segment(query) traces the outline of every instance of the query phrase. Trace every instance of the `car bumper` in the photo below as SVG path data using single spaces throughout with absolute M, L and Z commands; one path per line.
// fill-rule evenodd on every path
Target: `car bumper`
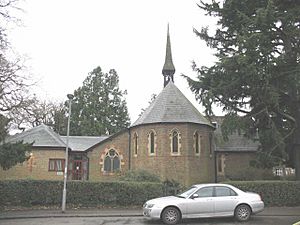
M 263 211 L 264 209 L 264 204 L 261 200 L 260 202 L 256 202 L 251 205 L 253 215 L 254 214 L 255 214 Z
M 161 209 L 155 208 L 143 208 L 143 216 L 145 217 L 157 219 L 160 219 L 161 211 Z

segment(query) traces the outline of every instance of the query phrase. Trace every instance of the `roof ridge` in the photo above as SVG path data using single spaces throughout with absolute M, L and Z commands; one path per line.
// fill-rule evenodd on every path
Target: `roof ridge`
M 20 133 L 17 133 L 13 135 L 8 137 L 6 140 L 9 141 L 13 141 L 15 139 L 19 139 L 20 137 L 23 138 L 29 135 L 29 134 L 38 130 L 42 127 L 43 124 L 42 124 L 40 125 L 39 125 L 35 127 L 33 127 L 24 131 Z
M 60 142 L 64 145 L 66 146 L 66 143 L 61 139 L 60 135 L 55 132 L 48 126 L 44 124 L 40 124 L 45 128 L 46 132 L 50 134 L 53 138 L 59 142 Z

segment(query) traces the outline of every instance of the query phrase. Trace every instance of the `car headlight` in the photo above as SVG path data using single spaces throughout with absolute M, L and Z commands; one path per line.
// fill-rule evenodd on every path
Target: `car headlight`
M 155 204 L 147 204 L 147 208 L 152 208 L 154 205 Z

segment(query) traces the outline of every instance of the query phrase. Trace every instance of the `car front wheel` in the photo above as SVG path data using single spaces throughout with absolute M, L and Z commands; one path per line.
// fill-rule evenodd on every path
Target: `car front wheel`
M 170 207 L 166 208 L 163 212 L 161 217 L 162 221 L 166 224 L 176 224 L 180 221 L 181 217 L 180 213 L 178 209 L 174 207 Z
M 244 204 L 243 205 L 239 205 L 235 210 L 235 218 L 239 221 L 245 221 L 249 220 L 251 214 L 251 210 L 249 206 Z

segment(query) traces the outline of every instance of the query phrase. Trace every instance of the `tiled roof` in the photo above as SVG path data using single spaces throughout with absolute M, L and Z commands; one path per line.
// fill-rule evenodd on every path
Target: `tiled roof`
M 23 132 L 19 134 L 17 134 L 6 139 L 6 142 L 15 142 L 23 140 L 23 142 L 27 143 L 31 143 L 34 142 L 33 146 L 35 147 L 39 146 L 40 147 L 65 147 L 65 143 L 61 140 L 60 136 L 54 132 L 51 128 L 43 124 Z
M 6 142 L 15 142 L 23 140 L 26 143 L 30 143 L 34 142 L 33 146 L 36 147 L 65 148 L 66 146 L 66 136 L 61 136 L 56 133 L 49 127 L 43 124 L 36 127 L 30 129 L 19 134 L 7 138 Z M 108 136 L 100 136 L 96 137 L 86 136 L 69 136 L 69 148 L 73 151 L 84 151 L 96 144 L 108 138 Z
M 176 122 L 193 123 L 202 124 L 212 126 L 208 120 L 202 115 L 182 93 L 174 84 L 171 80 L 168 84 L 145 111 L 132 125 L 132 127 L 144 124 L 161 123 L 169 123 Z
M 217 134 L 216 135 L 217 139 L 216 144 L 216 151 L 221 152 L 256 152 L 259 146 L 259 142 L 254 142 L 254 141 L 247 138 L 242 135 L 236 134 L 229 135 L 228 140 L 229 141 L 224 141 L 222 136 Z
M 216 151 L 219 152 L 256 152 L 260 144 L 258 141 L 255 141 L 250 139 L 246 137 L 242 134 L 239 134 L 236 132 L 228 136 L 228 140 L 225 141 L 222 135 L 221 127 L 224 117 L 220 116 L 217 116 L 211 119 L 213 120 L 211 121 L 216 122 L 215 138 L 216 136 Z
M 73 151 L 84 151 L 98 143 L 104 140 L 110 136 L 96 136 L 98 137 L 92 136 L 69 136 L 69 146 L 72 150 Z M 66 136 L 61 136 L 61 138 L 65 143 L 66 141 Z

